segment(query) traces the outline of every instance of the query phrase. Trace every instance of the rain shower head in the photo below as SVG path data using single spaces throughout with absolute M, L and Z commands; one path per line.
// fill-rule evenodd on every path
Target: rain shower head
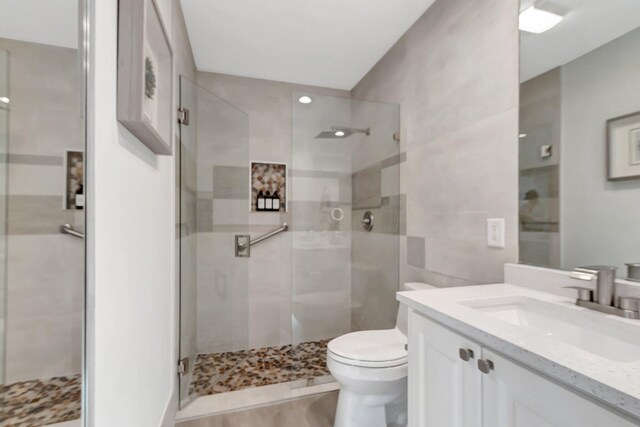
M 353 128 L 345 127 L 332 126 L 330 131 L 324 131 L 319 133 L 315 138 L 318 139 L 342 139 L 346 138 L 355 133 L 360 133 L 370 136 L 370 128 L 362 129 Z

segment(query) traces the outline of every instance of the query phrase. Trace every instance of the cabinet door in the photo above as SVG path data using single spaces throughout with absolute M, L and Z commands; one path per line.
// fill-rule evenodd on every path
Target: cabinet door
M 610 411 L 583 396 L 579 395 L 548 379 L 538 375 L 519 365 L 495 354 L 487 349 L 483 349 L 483 359 L 493 361 L 493 369 L 487 374 L 482 374 L 482 410 L 483 426 L 488 427 L 632 427 L 637 425 L 618 414 Z
M 411 311 L 409 317 L 409 371 L 408 375 L 409 389 L 409 427 L 480 427 L 481 423 L 480 405 L 481 379 L 482 375 L 476 368 L 476 361 L 481 353 L 481 348 L 476 344 L 415 312 Z M 460 357 L 460 349 L 473 351 L 474 357 L 466 362 Z

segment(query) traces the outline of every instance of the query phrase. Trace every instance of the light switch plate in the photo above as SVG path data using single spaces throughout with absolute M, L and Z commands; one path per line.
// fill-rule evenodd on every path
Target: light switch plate
M 499 248 L 505 248 L 505 222 L 504 218 L 487 218 L 487 243 L 488 247 Z

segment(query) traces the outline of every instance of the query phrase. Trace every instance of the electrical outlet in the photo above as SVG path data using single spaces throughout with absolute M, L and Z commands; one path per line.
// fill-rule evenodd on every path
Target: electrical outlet
M 495 248 L 505 248 L 505 222 L 504 218 L 488 218 L 487 221 L 487 246 Z

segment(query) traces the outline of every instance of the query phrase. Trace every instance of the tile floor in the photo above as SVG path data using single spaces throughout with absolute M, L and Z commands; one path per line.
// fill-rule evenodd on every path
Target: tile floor
M 189 394 L 195 396 L 201 396 L 293 381 L 300 379 L 311 378 L 329 375 L 326 365 L 326 352 L 328 340 L 307 342 L 292 346 L 271 347 L 241 351 L 223 353 L 199 354 L 196 359 Z
M 273 405 L 259 407 L 237 412 L 224 414 L 177 423 L 174 427 L 308 427 L 332 427 L 334 419 L 338 395 L 337 391 L 325 393 Z
M 0 386 L 0 427 L 38 427 L 78 419 L 81 411 L 81 380 L 80 375 L 65 377 L 59 377 L 43 380 L 24 381 Z

